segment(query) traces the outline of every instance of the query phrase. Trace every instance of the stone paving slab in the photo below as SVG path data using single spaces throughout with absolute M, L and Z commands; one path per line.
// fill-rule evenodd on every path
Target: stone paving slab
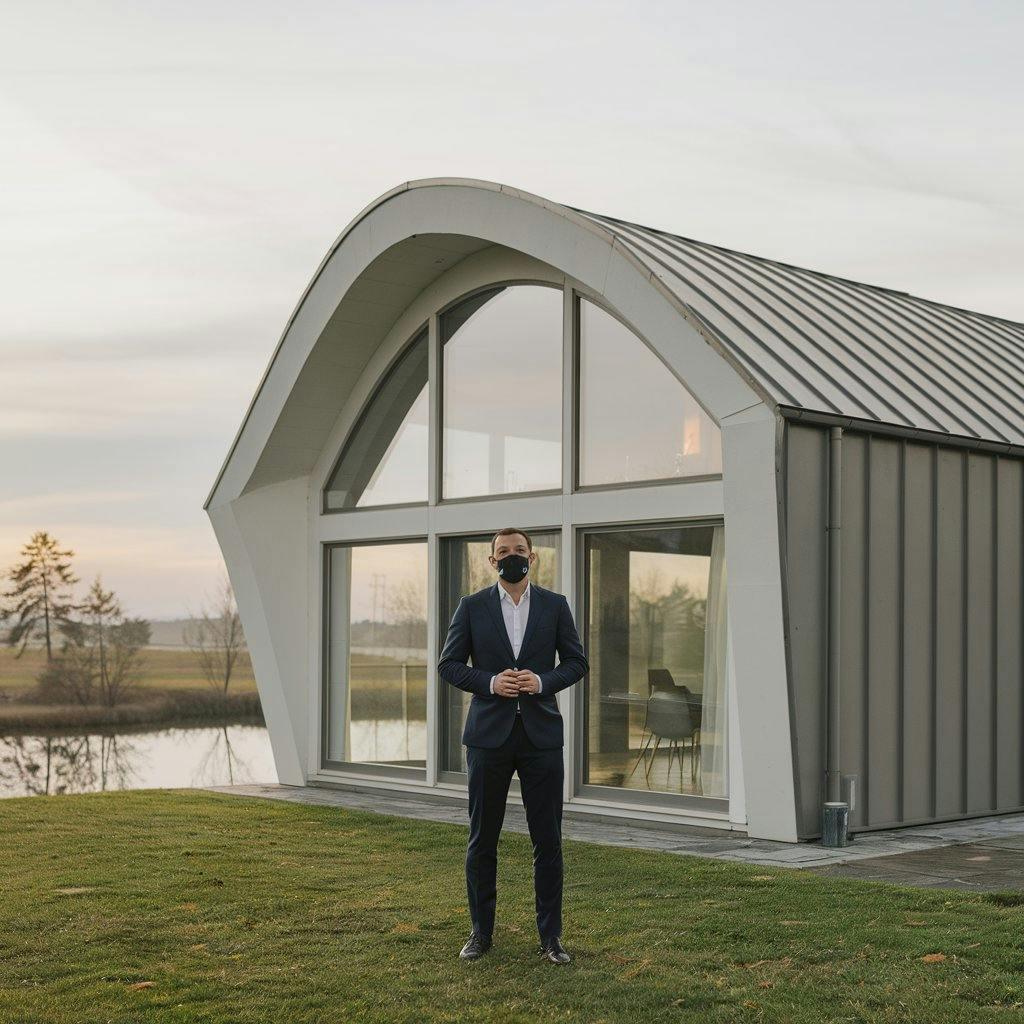
M 815 872 L 828 876 L 879 880 L 902 884 L 984 891 L 1024 889 L 1024 846 L 1019 839 L 1004 837 L 983 840 L 979 842 L 953 845 L 825 866 Z
M 858 834 L 846 848 L 824 848 L 817 842 L 791 844 L 751 838 L 740 832 L 683 825 L 636 825 L 574 812 L 567 805 L 563 818 L 563 837 L 575 840 L 733 861 L 762 866 L 801 869 L 831 877 L 848 877 L 891 882 L 902 885 L 987 890 L 1024 888 L 1024 813 Z M 207 787 L 210 791 L 239 796 L 351 808 L 418 819 L 445 822 L 468 827 L 468 812 L 464 798 L 436 796 L 421 798 L 388 791 L 319 786 L 296 787 L 273 784 Z M 506 811 L 505 828 L 528 835 L 524 808 L 510 801 Z

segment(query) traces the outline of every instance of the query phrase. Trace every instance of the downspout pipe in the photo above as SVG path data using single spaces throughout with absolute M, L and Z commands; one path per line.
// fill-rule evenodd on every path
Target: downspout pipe
M 841 709 L 840 704 L 840 614 L 841 576 L 841 488 L 843 427 L 831 426 L 829 446 L 827 553 L 828 596 L 827 607 L 827 679 L 826 796 L 822 817 L 822 845 L 827 846 L 844 846 L 848 844 L 849 805 L 842 800 L 840 748 Z

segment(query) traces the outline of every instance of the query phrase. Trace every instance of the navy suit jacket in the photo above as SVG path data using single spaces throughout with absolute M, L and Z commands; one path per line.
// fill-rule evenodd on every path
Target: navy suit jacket
M 514 724 L 516 699 L 490 693 L 490 677 L 508 668 L 529 669 L 541 677 L 541 693 L 521 694 L 519 700 L 523 725 L 530 740 L 540 748 L 561 747 L 564 741 L 563 722 L 554 694 L 580 680 L 590 668 L 565 596 L 530 582 L 530 608 L 517 660 L 502 615 L 497 580 L 493 585 L 461 598 L 452 618 L 437 668 L 440 678 L 458 688 L 473 694 L 462 735 L 462 744 L 492 748 L 500 746 L 508 737 Z M 556 651 L 560 662 L 555 665 Z

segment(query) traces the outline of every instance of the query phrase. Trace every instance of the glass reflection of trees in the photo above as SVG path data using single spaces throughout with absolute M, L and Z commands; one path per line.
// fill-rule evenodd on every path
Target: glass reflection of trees
M 385 544 L 333 545 L 329 555 L 329 617 L 330 643 L 327 660 L 328 683 L 325 703 L 328 760 L 380 764 L 422 770 L 426 763 L 427 545 L 421 541 Z
M 585 782 L 612 787 L 682 791 L 702 795 L 723 796 L 725 784 L 721 762 L 725 741 L 722 677 L 716 647 L 708 647 L 711 571 L 715 564 L 717 526 L 698 526 L 597 530 L 586 534 L 587 609 L 586 636 L 591 665 L 585 686 L 586 714 Z M 686 755 L 688 770 L 683 777 L 681 756 L 678 779 L 668 779 L 674 743 Z M 702 763 L 713 755 L 717 758 L 710 787 L 704 785 Z M 677 699 L 670 706 L 661 703 L 665 697 Z
M 704 659 L 707 598 L 706 588 L 696 592 L 687 581 L 674 578 L 670 588 L 666 591 L 661 570 L 655 565 L 644 571 L 630 588 L 630 626 L 637 643 L 631 645 L 630 688 L 637 692 L 645 692 L 647 687 L 646 669 L 667 651 L 671 651 L 671 666 L 676 683 L 685 683 L 696 695 L 702 692 Z

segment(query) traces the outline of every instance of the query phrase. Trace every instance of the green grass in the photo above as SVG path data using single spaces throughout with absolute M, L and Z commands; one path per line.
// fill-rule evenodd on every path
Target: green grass
M 834 1021 L 976 1022 L 1024 1020 L 1024 908 L 1007 898 L 834 879 L 635 849 L 566 842 L 564 942 L 576 959 L 565 967 L 542 962 L 536 955 L 529 839 L 513 832 L 502 836 L 495 948 L 478 963 L 463 964 L 456 957 L 469 929 L 464 894 L 465 827 L 348 811 L 179 790 L 6 800 L 0 804 L 4 853 L 0 863 L 0 1019 L 4 1022 L 366 1022 L 743 1021 L 817 1022 Z

